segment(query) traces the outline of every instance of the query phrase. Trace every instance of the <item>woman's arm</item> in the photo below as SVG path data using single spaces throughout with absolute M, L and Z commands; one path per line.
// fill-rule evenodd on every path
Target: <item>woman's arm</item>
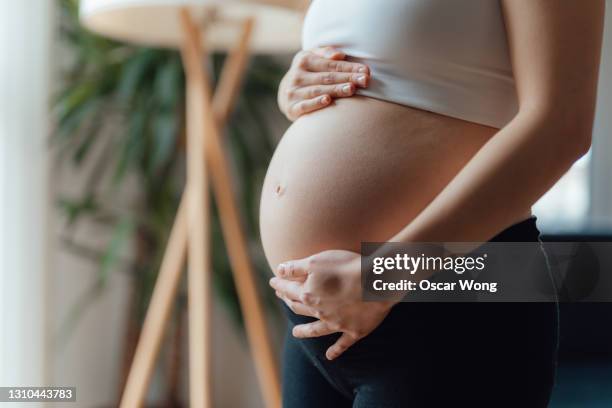
M 594 115 L 604 16 L 604 0 L 591 0 L 583 2 L 572 0 L 502 0 L 519 102 L 519 111 L 515 118 L 488 141 L 437 197 L 404 229 L 390 241 L 416 242 L 421 241 L 486 241 L 516 220 L 564 174 L 573 163 L 589 149 Z

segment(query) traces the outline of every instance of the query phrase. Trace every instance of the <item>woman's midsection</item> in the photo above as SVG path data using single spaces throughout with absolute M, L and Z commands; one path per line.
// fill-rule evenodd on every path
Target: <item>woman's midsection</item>
M 300 118 L 287 131 L 279 143 L 271 162 L 263 186 L 260 213 L 261 237 L 268 262 L 273 269 L 282 261 L 302 258 L 327 249 L 342 249 L 358 251 L 362 241 L 386 241 L 407 224 L 442 190 L 484 143 L 495 133 L 495 129 L 399 105 L 359 96 L 350 98 L 337 100 L 334 105 Z

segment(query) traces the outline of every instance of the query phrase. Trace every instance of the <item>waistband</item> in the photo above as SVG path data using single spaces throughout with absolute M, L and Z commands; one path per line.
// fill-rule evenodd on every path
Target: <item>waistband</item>
M 540 241 L 540 232 L 536 226 L 537 216 L 532 216 L 528 218 L 512 225 L 503 230 L 493 237 L 489 242 L 536 242 Z

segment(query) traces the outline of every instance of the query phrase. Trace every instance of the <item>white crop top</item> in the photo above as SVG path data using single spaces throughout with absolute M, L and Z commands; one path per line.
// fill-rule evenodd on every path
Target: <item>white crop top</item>
M 349 60 L 362 62 L 371 68 L 371 81 L 368 89 L 358 89 L 358 94 L 393 102 L 497 128 L 503 127 L 516 114 L 518 105 L 505 28 L 499 0 L 313 0 L 305 18 L 302 36 L 302 49 L 309 49 L 321 46 L 334 46 L 346 53 Z

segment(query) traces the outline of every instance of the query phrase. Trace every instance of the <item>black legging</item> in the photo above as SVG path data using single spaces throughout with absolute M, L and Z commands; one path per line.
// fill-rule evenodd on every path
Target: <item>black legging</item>
M 310 339 L 295 339 L 290 332 L 294 325 L 313 321 L 315 319 L 295 314 L 285 307 L 290 321 L 285 345 L 283 371 L 283 406 L 287 408 L 333 408 L 356 407 L 362 408 L 431 407 L 544 407 L 548 404 L 554 380 L 558 334 L 558 309 L 556 303 L 401 303 L 396 305 L 378 328 L 354 345 L 335 361 L 327 361 L 324 355 L 326 349 L 335 342 L 339 334 Z M 511 242 L 530 242 L 539 240 L 539 232 L 533 217 L 501 231 L 492 241 Z

